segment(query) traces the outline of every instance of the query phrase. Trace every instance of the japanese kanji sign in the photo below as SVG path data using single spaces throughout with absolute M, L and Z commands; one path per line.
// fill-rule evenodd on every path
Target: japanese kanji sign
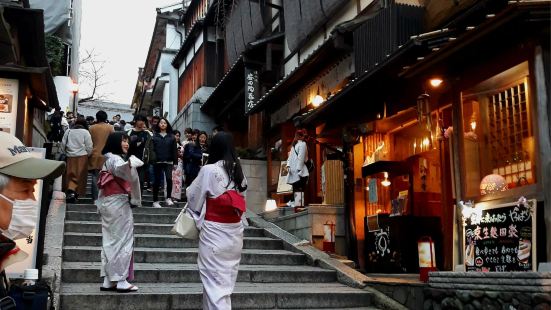
M 495 272 L 516 271 L 530 271 L 535 270 L 536 260 L 535 220 L 536 212 L 536 200 L 530 200 L 523 203 L 511 203 L 473 212 L 471 216 L 465 220 L 464 240 L 465 266 L 467 271 Z
M 245 114 L 248 114 L 251 109 L 255 106 L 259 98 L 259 90 L 258 71 L 247 67 L 245 67 Z

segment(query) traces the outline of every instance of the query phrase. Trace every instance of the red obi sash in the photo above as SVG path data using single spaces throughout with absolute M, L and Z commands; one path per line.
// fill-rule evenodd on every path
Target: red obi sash
M 98 179 L 98 183 L 97 181 L 98 188 L 102 190 L 102 196 L 106 197 L 119 194 L 128 194 L 131 192 L 131 188 L 130 183 L 123 179 L 115 176 L 111 173 L 107 171 L 103 170 L 99 174 Z
M 210 221 L 222 223 L 236 223 L 241 221 L 241 215 L 246 209 L 246 205 L 244 197 L 234 190 L 228 190 L 221 195 L 215 198 L 207 198 L 206 205 L 206 212 L 205 219 Z

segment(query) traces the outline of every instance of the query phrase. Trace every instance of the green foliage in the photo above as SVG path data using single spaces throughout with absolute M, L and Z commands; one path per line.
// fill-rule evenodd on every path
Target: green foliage
M 65 45 L 62 40 L 58 37 L 53 35 L 45 35 L 45 42 L 46 56 L 50 65 L 52 71 L 52 75 L 55 76 L 66 75 L 65 68 L 65 61 L 64 57 L 65 53 Z

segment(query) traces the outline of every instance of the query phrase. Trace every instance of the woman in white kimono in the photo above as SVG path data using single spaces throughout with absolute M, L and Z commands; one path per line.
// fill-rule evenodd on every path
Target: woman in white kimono
M 141 206 L 141 194 L 138 173 L 136 169 L 144 164 L 133 155 L 126 161 L 126 156 L 128 149 L 128 136 L 123 132 L 115 132 L 110 135 L 102 152 L 106 156 L 106 161 L 98 177 L 99 196 L 96 204 L 102 220 L 102 244 L 101 259 L 102 263 L 101 274 L 104 279 L 103 285 L 99 289 L 103 291 L 134 292 L 139 288 L 127 282 L 133 280 L 133 254 L 134 238 L 133 233 L 134 225 L 131 205 Z M 130 202 L 127 194 L 131 194 Z
M 246 222 L 243 216 L 245 209 L 244 193 L 247 187 L 240 163 L 235 151 L 231 134 L 221 132 L 213 137 L 209 150 L 209 158 L 207 164 L 202 167 L 197 177 L 187 189 L 188 208 L 195 213 L 197 226 L 200 231 L 198 265 L 203 286 L 203 309 L 214 309 L 218 310 L 231 309 L 231 296 L 236 282 L 243 244 L 243 233 Z
M 307 146 L 304 140 L 306 136 L 306 130 L 302 129 L 298 129 L 295 134 L 295 136 L 287 161 L 287 170 L 288 172 L 287 183 L 293 186 L 292 187 L 294 196 L 294 207 L 300 207 L 304 206 L 304 191 L 308 179 L 309 173 L 305 163 L 308 157 L 308 151 Z

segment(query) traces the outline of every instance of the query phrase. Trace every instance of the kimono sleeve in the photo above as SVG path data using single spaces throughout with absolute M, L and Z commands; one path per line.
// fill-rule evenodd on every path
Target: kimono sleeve
M 211 180 L 210 182 L 211 174 L 211 170 L 207 167 L 203 167 L 199 172 L 199 174 L 188 188 L 186 188 L 186 196 L 188 200 L 188 208 L 198 213 L 201 213 L 203 207 L 207 197 L 211 191 Z
M 112 164 L 112 169 L 111 173 L 116 176 L 121 178 L 127 181 L 131 182 L 136 176 L 132 171 L 132 170 L 136 170 L 131 168 L 130 163 L 117 156 L 112 160 L 114 160 Z

